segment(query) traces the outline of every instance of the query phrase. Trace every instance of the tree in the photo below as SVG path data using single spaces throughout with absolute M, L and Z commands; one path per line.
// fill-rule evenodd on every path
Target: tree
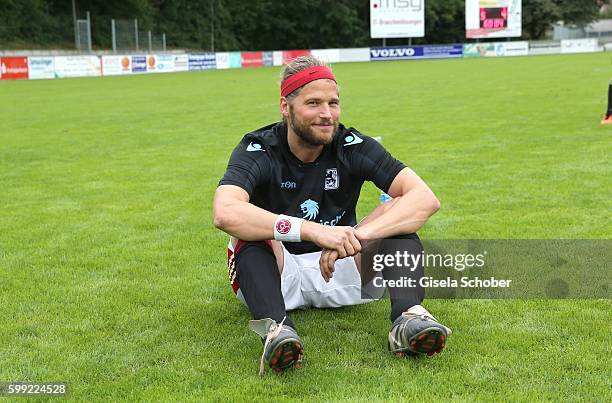
M 600 5 L 598 0 L 557 0 L 562 20 L 567 24 L 575 24 L 579 26 L 584 26 L 592 22 L 597 19 L 601 5 Z
M 140 31 L 166 32 L 168 46 L 192 50 L 211 50 L 211 29 L 214 23 L 215 50 L 272 50 L 309 48 L 362 47 L 380 44 L 380 40 L 370 39 L 370 4 L 368 0 L 312 0 L 306 1 L 260 0 L 76 0 L 79 18 L 84 18 L 86 10 L 91 12 L 93 45 L 98 48 L 110 49 L 111 45 L 111 19 L 138 19 Z M 0 0 L 0 42 L 2 47 L 72 47 L 74 42 L 71 1 L 66 0 Z M 562 20 L 569 24 L 585 25 L 597 18 L 600 7 L 606 2 L 599 0 L 523 0 L 523 39 L 541 39 L 552 22 Z M 415 44 L 438 43 L 455 43 L 465 41 L 465 0 L 425 0 L 425 38 L 414 38 Z M 407 38 L 386 40 L 389 45 L 406 44 Z M 210 10 L 214 5 L 214 15 Z
M 561 14 L 557 0 L 523 0 L 522 7 L 522 24 L 523 38 L 535 40 L 543 38 L 546 31 L 553 23 L 561 19 Z

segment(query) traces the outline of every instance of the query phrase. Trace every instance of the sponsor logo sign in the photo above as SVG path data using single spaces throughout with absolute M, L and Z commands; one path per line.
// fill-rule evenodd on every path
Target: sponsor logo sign
M 55 69 L 56 77 L 60 78 L 67 77 L 81 77 L 102 76 L 102 69 L 100 57 L 96 56 L 91 56 L 55 56 Z
M 0 60 L 1 80 L 16 79 L 28 79 L 28 57 L 4 57 Z
M 262 52 L 241 52 L 241 57 L 242 61 L 241 66 L 244 67 L 259 67 L 263 66 L 263 56 Z
M 147 57 L 145 56 L 132 56 L 131 58 L 132 70 L 133 73 L 145 73 L 147 70 Z
M 482 43 L 464 44 L 464 57 L 493 57 L 516 56 L 524 56 L 529 54 L 529 47 L 528 42 L 492 42 L 488 43 Z
M 597 38 L 588 38 L 586 39 L 570 39 L 561 41 L 561 53 L 582 53 L 595 52 L 599 51 L 598 41 Z
M 126 74 L 131 74 L 131 60 L 130 56 L 124 55 L 114 55 L 110 56 L 102 56 L 102 74 L 105 76 L 121 75 Z
M 189 54 L 189 70 L 191 71 L 195 70 L 196 71 L 203 70 L 216 69 L 216 57 L 215 53 L 196 53 L 192 54 Z
M 28 57 L 29 79 L 50 79 L 55 78 L 55 63 L 53 57 Z
M 394 38 L 417 37 L 423 37 L 425 24 L 424 21 L 425 0 L 370 0 L 370 18 L 371 38 Z
M 180 54 L 178 55 L 174 55 L 173 57 L 174 67 L 174 71 L 188 71 L 189 69 L 189 56 L 186 54 Z
M 294 181 L 285 181 L 280 183 L 282 184 L 280 185 L 281 189 L 296 189 L 297 187 L 297 183 Z
M 448 58 L 455 58 L 462 57 L 463 53 L 463 45 L 434 45 L 432 46 L 411 46 L 389 47 L 378 47 L 370 49 L 370 59 L 374 61 L 377 60 L 391 60 L 414 59 Z
M 529 50 L 529 55 L 555 54 L 561 53 L 561 45 L 560 41 L 555 41 L 541 42 L 529 42 Z
M 155 55 L 156 59 L 156 68 L 157 72 L 163 73 L 164 72 L 174 72 L 175 70 L 174 58 L 173 55 L 169 55 L 164 54 L 160 55 Z
M 157 66 L 157 57 L 154 55 L 148 55 L 147 58 L 147 72 L 156 72 L 158 71 Z
M 216 61 L 217 69 L 226 69 L 230 68 L 230 54 L 226 52 L 221 52 L 223 53 L 216 53 Z

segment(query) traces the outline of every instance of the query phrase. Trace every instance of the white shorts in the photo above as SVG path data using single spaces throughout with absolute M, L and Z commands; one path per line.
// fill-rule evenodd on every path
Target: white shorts
M 283 245 L 284 265 L 281 277 L 281 288 L 286 310 L 305 309 L 310 307 L 321 308 L 330 308 L 367 303 L 375 299 L 361 299 L 361 279 L 353 257 L 342 259 L 336 262 L 333 278 L 327 283 L 323 279 L 319 266 L 319 259 L 321 252 L 315 252 L 298 255 L 290 254 Z M 244 298 L 237 283 L 234 262 L 233 248 L 230 241 L 228 248 L 228 272 L 230 279 L 230 283 L 238 299 L 246 305 Z M 384 290 L 381 290 L 381 295 L 374 297 L 380 299 Z

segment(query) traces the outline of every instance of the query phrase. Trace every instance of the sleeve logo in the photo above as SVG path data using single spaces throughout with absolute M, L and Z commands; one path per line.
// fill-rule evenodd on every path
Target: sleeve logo
M 363 139 L 362 139 L 352 132 L 349 132 L 344 138 L 344 147 L 359 144 L 363 142 Z
M 265 153 L 265 149 L 263 149 L 262 145 L 258 143 L 256 143 L 250 142 L 246 149 L 246 151 L 251 152 L 260 151 L 264 151 Z

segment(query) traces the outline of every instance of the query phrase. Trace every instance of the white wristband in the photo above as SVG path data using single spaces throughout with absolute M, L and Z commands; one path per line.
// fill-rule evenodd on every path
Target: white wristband
M 277 218 L 274 225 L 274 239 L 278 241 L 291 242 L 301 242 L 301 227 L 304 220 L 300 218 L 284 215 L 280 214 Z

